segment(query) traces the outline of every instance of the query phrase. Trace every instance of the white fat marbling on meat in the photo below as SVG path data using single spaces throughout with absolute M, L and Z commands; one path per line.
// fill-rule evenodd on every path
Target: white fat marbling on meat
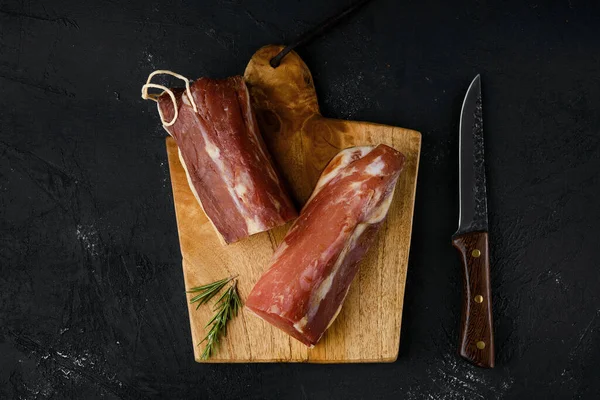
M 256 189 L 252 177 L 239 166 L 238 160 L 232 160 L 226 148 L 219 147 L 219 138 L 211 135 L 212 131 L 202 124 L 199 118 L 195 118 L 189 128 L 197 129 L 204 143 L 204 148 L 196 151 L 205 151 L 213 165 L 211 167 L 220 177 L 236 209 L 241 215 L 246 227 L 245 231 L 249 235 L 266 230 L 267 226 L 260 218 L 260 213 L 264 210 L 252 210 L 247 203 L 249 199 L 253 196 Z M 260 134 L 255 130 L 256 122 L 251 108 L 248 90 L 244 87 L 244 95 L 246 95 L 247 110 L 245 114 L 250 123 L 246 131 L 254 145 L 249 156 L 253 156 L 260 162 L 262 156 L 266 163 L 267 174 L 275 182 L 280 183 L 272 166 L 268 162 L 269 158 L 265 152 L 264 145 L 260 139 Z M 200 206 L 204 209 L 184 160 L 180 152 L 179 157 L 186 173 L 189 186 Z M 206 212 L 205 213 L 222 243 L 226 244 L 223 233 L 218 230 Z M 192 98 L 188 97 L 187 93 L 182 93 L 182 102 L 187 106 L 194 106 Z M 284 207 L 274 198 L 270 196 L 272 205 L 279 211 Z M 190 157 L 198 158 L 203 156 L 196 153 Z M 223 107 L 224 112 L 228 112 L 228 107 Z M 191 135 L 190 131 L 186 130 L 185 135 Z M 172 136 L 169 128 L 165 127 L 168 133 Z M 160 107 L 157 103 L 158 108 L 160 113 Z
M 310 318 L 315 315 L 320 305 L 323 300 L 331 290 L 334 280 L 340 272 L 348 254 L 354 249 L 358 240 L 365 231 L 368 226 L 382 221 L 386 216 L 390 206 L 393 196 L 393 191 L 389 193 L 385 193 L 384 188 L 373 191 L 371 201 L 379 203 L 368 215 L 367 219 L 363 222 L 357 225 L 349 238 L 345 247 L 343 248 L 329 274 L 312 293 L 307 314 Z M 356 168 L 350 168 L 340 173 L 341 169 L 347 166 L 352 156 L 352 152 L 348 152 L 342 156 L 340 165 L 321 178 L 309 202 L 317 192 L 336 176 L 342 174 L 346 176 L 355 172 Z M 366 169 L 366 174 L 372 176 L 381 176 L 386 164 L 381 157 L 377 157 Z M 350 191 L 360 193 L 363 181 L 350 183 Z M 330 256 L 330 250 L 335 250 L 335 243 L 322 254 L 326 258 Z M 372 149 L 371 147 L 361 148 L 361 158 Z M 334 321 L 341 309 L 341 305 L 329 323 L 328 326 Z M 341 196 L 337 201 L 342 201 L 345 196 Z M 391 185 L 395 187 L 395 180 Z
M 257 220 L 258 216 L 250 216 L 247 208 L 242 203 L 238 190 L 242 192 L 245 190 L 250 191 L 254 188 L 247 185 L 252 183 L 250 178 L 246 173 L 240 174 L 241 178 L 241 182 L 244 187 L 238 187 L 234 180 L 234 175 L 229 166 L 224 163 L 220 150 L 210 139 L 204 129 L 201 130 L 205 144 L 205 150 L 217 168 L 224 181 L 225 185 L 236 208 L 242 215 L 246 224 L 246 230 L 249 235 L 266 230 L 264 224 Z
M 314 259 L 302 272 L 299 277 L 299 283 L 300 287 L 303 291 L 307 291 L 311 289 L 313 281 L 317 273 L 317 266 L 319 263 L 319 259 Z
M 288 243 L 284 240 L 279 246 L 276 250 L 272 258 L 271 265 L 274 265 L 284 253 L 287 248 L 289 247 Z
M 292 232 L 297 230 L 298 229 L 298 225 L 295 220 L 292 226 L 288 232 L 288 234 Z
M 278 315 L 280 312 L 280 310 L 278 306 L 277 305 L 273 305 L 266 311 L 269 313 Z
M 381 156 L 378 156 L 372 163 L 368 165 L 365 171 L 368 175 L 375 176 L 381 176 L 383 175 L 383 171 L 385 167 L 385 163 L 382 158 Z
M 304 328 L 308 322 L 308 320 L 307 316 L 304 316 L 304 317 L 295 323 L 294 322 L 293 326 L 298 332 L 303 333 L 304 333 Z
M 255 117 L 253 112 L 247 87 L 244 85 L 246 97 L 247 111 L 248 109 L 250 126 L 249 125 L 248 130 L 252 135 L 252 139 L 255 145 L 255 149 L 257 147 L 263 160 L 268 160 L 269 158 L 263 149 L 264 145 L 258 135 L 260 135 L 259 131 L 254 129 L 255 126 L 258 126 L 256 122 Z M 279 180 L 270 162 L 266 167 L 269 176 L 274 182 L 279 183 Z M 260 163 L 261 158 L 257 156 L 256 158 Z
M 221 160 L 220 159 L 220 149 L 216 146 L 206 137 L 205 138 L 205 150 L 209 156 L 216 164 L 220 164 L 219 167 L 224 168 L 224 166 Z
M 271 165 L 270 164 L 265 166 L 270 178 L 275 182 L 279 182 L 279 180 L 275 171 Z M 261 146 L 259 144 L 257 147 L 261 148 Z
M 309 305 L 309 309 L 307 314 L 311 319 L 317 312 L 321 302 L 327 295 L 330 291 L 334 280 L 340 271 L 348 253 L 354 248 L 358 239 L 362 235 L 369 224 L 367 223 L 362 223 L 357 225 L 354 231 L 348 240 L 347 244 L 342 250 L 328 276 L 324 279 L 316 290 L 312 293 Z M 331 325 L 333 318 L 329 323 Z
M 340 242 L 344 242 L 345 233 L 349 231 L 348 226 L 345 224 L 340 227 L 339 233 L 336 239 L 325 249 L 321 253 L 319 257 L 322 263 L 326 263 L 335 256 L 339 248 Z
M 370 224 L 374 224 L 382 221 L 386 216 L 390 207 L 393 197 L 395 189 L 396 179 L 391 184 L 393 190 L 387 194 L 380 190 L 377 197 L 385 196 L 384 200 L 379 200 L 380 202 L 369 214 L 365 222 Z
M 317 194 L 335 177 L 339 175 L 341 170 L 346 168 L 350 163 L 356 160 L 354 155 L 358 154 L 361 159 L 376 147 L 372 146 L 360 146 L 346 149 L 340 152 L 330 161 L 328 165 L 339 163 L 332 170 L 321 176 L 312 194 L 307 202 L 311 200 Z M 342 176 L 347 176 L 352 173 L 356 172 L 356 169 L 351 168 L 350 170 L 344 171 Z
M 379 198 L 375 201 L 381 201 L 369 215 L 368 219 L 357 225 L 354 231 L 348 240 L 348 243 L 340 253 L 329 275 L 323 280 L 319 286 L 313 293 L 310 300 L 309 309 L 307 315 L 312 318 L 316 313 L 322 301 L 330 291 L 334 280 L 340 271 L 344 263 L 349 252 L 353 250 L 358 240 L 365 231 L 367 227 L 373 224 L 381 222 L 386 216 L 390 206 L 394 192 L 386 194 L 380 189 L 375 197 Z M 342 300 L 338 309 L 328 324 L 330 326 L 338 315 L 343 304 Z M 348 285 L 344 298 L 345 298 L 349 289 Z M 383 200 L 379 199 L 383 195 L 386 196 Z
M 354 174 L 358 172 L 358 169 L 355 167 L 350 167 L 352 168 L 347 168 L 343 171 L 339 173 L 339 175 L 340 179 Z
M 252 218 L 245 216 L 244 218 L 247 226 L 247 230 L 249 235 L 260 232 L 261 232 L 267 229 L 266 228 L 258 216 L 256 216 Z
M 360 192 L 364 182 L 362 181 L 357 181 L 359 182 L 354 182 L 350 184 L 350 187 L 351 191 L 358 192 Z
M 238 197 L 245 201 L 246 194 L 253 191 L 254 185 L 252 180 L 249 174 L 245 170 L 236 177 L 236 183 L 234 187 L 234 190 Z
M 240 183 L 239 183 L 235 185 L 234 190 L 238 196 L 238 197 L 243 198 L 244 198 L 248 190 L 246 186 Z
M 280 202 L 275 198 L 270 194 L 272 193 L 267 192 L 267 195 L 271 203 L 272 204 L 273 204 L 278 212 L 281 210 L 282 206 Z

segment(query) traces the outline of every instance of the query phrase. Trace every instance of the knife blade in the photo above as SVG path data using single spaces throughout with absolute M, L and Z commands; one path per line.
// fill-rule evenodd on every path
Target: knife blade
M 458 229 L 452 238 L 452 243 L 460 255 L 463 273 L 463 288 L 462 311 L 459 344 L 459 354 L 467 360 L 480 367 L 494 368 L 495 360 L 490 275 L 488 235 L 487 200 L 484 155 L 483 122 L 481 84 L 481 78 L 478 74 L 470 84 L 463 102 L 460 119 L 459 134 L 459 222 Z

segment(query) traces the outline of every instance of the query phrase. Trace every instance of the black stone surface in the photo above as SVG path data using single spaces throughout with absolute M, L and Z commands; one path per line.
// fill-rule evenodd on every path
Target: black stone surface
M 414 128 L 424 134 L 399 360 L 391 365 L 197 365 L 193 361 L 172 198 L 162 130 L 153 104 L 140 100 L 140 88 L 150 70 L 166 67 L 191 77 L 240 75 L 253 51 L 265 44 L 286 42 L 346 5 L 350 1 L 118 1 L 62 0 L 41 2 L 2 0 L 0 12 L 0 399 L 134 398 L 264 399 L 379 399 L 598 398 L 600 394 L 600 271 L 595 257 L 600 247 L 599 165 L 600 160 L 600 10 L 589 2 L 468 2 L 375 0 L 357 15 L 299 52 L 313 71 L 323 113 L 328 116 L 372 121 Z M 483 80 L 497 362 L 495 370 L 479 370 L 456 357 L 460 300 L 459 261 L 449 241 L 458 218 L 457 186 L 458 126 L 460 106 L 469 83 L 478 72 Z

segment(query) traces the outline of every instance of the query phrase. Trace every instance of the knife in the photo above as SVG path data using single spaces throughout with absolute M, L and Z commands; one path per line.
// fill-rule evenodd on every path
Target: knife
M 494 368 L 495 359 L 490 278 L 486 184 L 484 156 L 481 79 L 478 74 L 469 86 L 462 106 L 459 131 L 459 220 L 458 229 L 452 237 L 452 244 L 459 251 L 462 264 L 463 280 L 462 318 L 460 332 L 459 355 L 479 367 Z

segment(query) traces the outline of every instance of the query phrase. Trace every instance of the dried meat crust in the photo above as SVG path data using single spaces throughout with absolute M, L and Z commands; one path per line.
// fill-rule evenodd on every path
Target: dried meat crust
M 246 301 L 246 306 L 249 310 L 308 346 L 314 346 L 338 315 L 362 259 L 373 242 L 386 216 L 392 200 L 397 180 L 404 162 L 404 156 L 399 152 L 385 145 L 349 148 L 338 153 L 324 170 L 310 198 L 272 258 L 269 268 L 258 281 Z

